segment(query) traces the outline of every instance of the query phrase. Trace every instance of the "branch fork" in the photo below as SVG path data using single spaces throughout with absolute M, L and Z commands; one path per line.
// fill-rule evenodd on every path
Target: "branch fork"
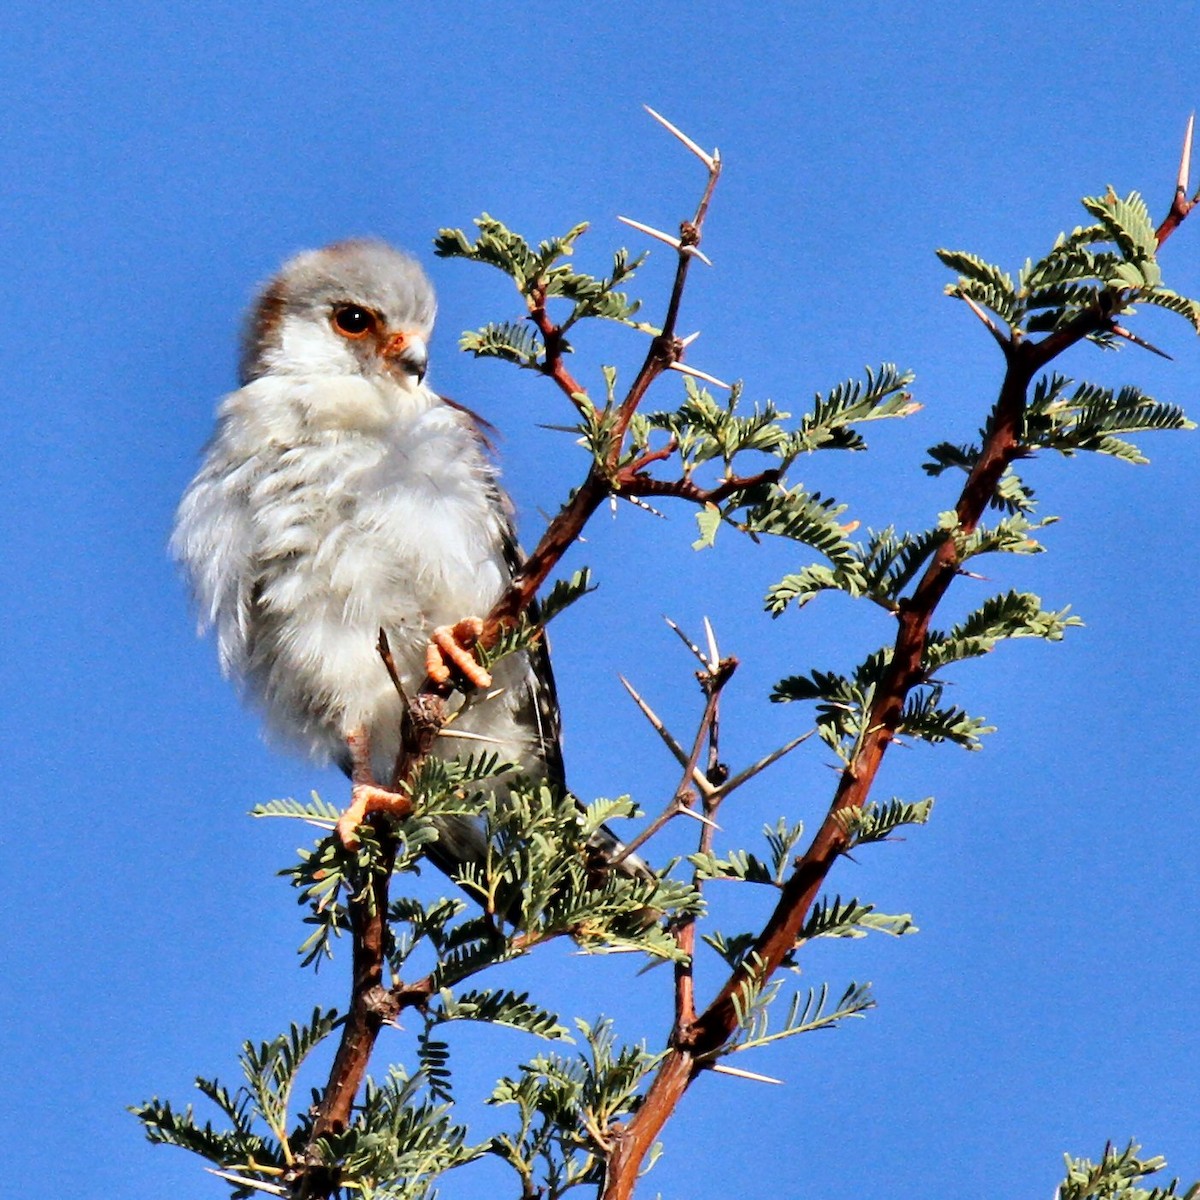
M 706 1009 L 688 1019 L 692 1004 L 690 971 L 681 1003 L 677 984 L 677 1016 L 671 1048 L 611 1159 L 602 1200 L 629 1200 L 641 1165 L 682 1096 L 702 1068 L 702 1060 L 723 1046 L 738 1027 L 738 1008 L 748 989 L 763 986 L 795 946 L 800 929 L 836 860 L 849 849 L 850 838 L 842 813 L 864 807 L 884 756 L 895 735 L 909 690 L 922 679 L 921 658 L 932 616 L 960 568 L 954 538 L 944 540 L 906 603 L 901 606 L 891 662 L 877 689 L 856 754 L 843 771 L 826 817 L 784 884 L 775 909 L 743 965 L 733 972 Z M 1006 367 L 994 416 L 981 451 L 955 506 L 960 531 L 974 531 L 1007 467 L 1021 456 L 1020 429 L 1028 389 L 1037 373 L 1061 353 L 1103 327 L 1113 310 L 1083 314 L 1075 322 L 1034 344 L 1006 338 L 987 314 L 971 306 L 1004 350 Z M 1187 199 L 1194 120 L 1189 118 L 1172 207 L 1155 234 L 1160 247 L 1200 200 L 1200 195 Z

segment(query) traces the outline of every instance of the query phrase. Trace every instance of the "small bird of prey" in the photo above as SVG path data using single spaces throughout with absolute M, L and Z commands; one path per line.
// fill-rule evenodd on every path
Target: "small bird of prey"
M 178 509 L 171 550 L 191 582 L 202 629 L 215 628 L 222 671 L 262 710 L 270 735 L 320 761 L 334 760 L 351 776 L 353 804 L 338 828 L 344 842 L 354 845 L 356 817 L 393 783 L 404 702 L 378 650 L 384 632 L 404 694 L 414 695 L 426 675 L 458 681 L 463 692 L 488 688 L 487 698 L 463 707 L 434 749 L 446 757 L 491 750 L 529 776 L 563 784 L 558 705 L 544 643 L 499 661 L 492 679 L 469 651 L 480 622 L 507 586 L 518 561 L 508 499 L 499 485 L 478 418 L 426 386 L 427 353 L 436 307 L 432 286 L 415 260 L 377 240 L 352 240 L 297 255 L 264 287 L 247 320 L 239 388 L 220 402 L 215 433 Z M 481 824 L 470 817 L 445 817 L 427 855 L 447 873 L 482 859 L 487 849 Z M 601 860 L 619 853 L 619 841 L 606 828 L 593 837 L 592 849 Z M 619 869 L 645 876 L 644 863 L 629 855 Z

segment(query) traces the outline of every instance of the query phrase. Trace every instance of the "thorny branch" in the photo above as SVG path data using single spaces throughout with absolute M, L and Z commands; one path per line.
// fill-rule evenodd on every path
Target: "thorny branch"
M 691 782 L 706 744 L 708 749 L 706 777 L 711 785 L 719 784 L 723 773 L 719 759 L 719 714 L 721 694 L 738 666 L 737 657 L 720 657 L 711 628 L 706 619 L 710 653 L 709 659 L 698 653 L 703 668 L 695 674 L 706 699 L 705 707 L 689 759 L 676 795 L 682 804 L 684 796 L 688 797 L 687 812 L 696 797 Z M 696 1018 L 694 966 L 697 916 L 689 913 L 682 918 L 675 932 L 677 944 L 687 957 L 675 966 L 675 1012 L 671 1040 L 675 1041 L 683 1030 L 689 1027 Z M 716 825 L 716 814 L 724 796 L 713 791 L 704 794 L 702 823 L 698 848 L 701 855 L 711 852 Z M 698 891 L 702 889 L 702 881 L 698 870 L 692 880 Z
M 912 594 L 897 606 L 898 626 L 890 664 L 876 692 L 858 751 L 841 776 L 826 818 L 780 891 L 779 901 L 751 952 L 701 1013 L 696 1013 L 691 963 L 677 968 L 674 1028 L 669 1048 L 639 1109 L 627 1125 L 607 1130 L 608 1160 L 603 1200 L 630 1198 L 645 1157 L 691 1082 L 737 1028 L 735 997 L 766 982 L 789 952 L 830 869 L 850 843 L 841 812 L 864 806 L 911 689 L 923 681 L 922 654 L 931 619 L 959 569 L 954 538 L 945 539 Z M 523 613 L 597 509 L 610 497 L 672 496 L 698 504 L 718 503 L 737 492 L 778 479 L 778 471 L 725 479 L 708 490 L 688 479 L 660 480 L 644 474 L 647 467 L 666 458 L 671 451 L 653 451 L 621 464 L 629 424 L 653 382 L 666 370 L 680 365 L 686 343 L 674 334 L 692 258 L 698 257 L 703 225 L 720 172 L 720 157 L 703 151 L 655 113 L 651 113 L 705 162 L 709 175 L 694 217 L 681 223 L 678 239 L 628 221 L 677 249 L 676 271 L 661 332 L 653 337 L 644 362 L 614 415 L 608 456 L 594 464 L 486 618 L 481 643 L 488 646 Z M 395 849 L 383 819 L 371 818 L 384 851 L 382 869 L 350 906 L 354 941 L 352 998 L 330 1079 L 317 1110 L 312 1139 L 346 1127 L 381 1025 L 409 1006 L 423 1007 L 433 990 L 430 979 L 384 988 L 388 885 Z M 1005 334 L 985 320 L 1005 354 L 1006 369 L 988 436 L 955 506 L 960 532 L 974 531 L 1006 468 L 1021 454 L 1020 429 L 1028 389 L 1038 371 L 1086 336 L 1114 329 L 1116 316 L 1127 302 L 1121 293 L 1107 293 L 1102 302 L 1036 343 Z M 718 697 L 737 660 L 720 660 L 715 654 L 707 672 L 698 672 L 707 702 L 691 754 L 680 758 L 685 774 L 669 809 L 670 816 L 694 800 L 693 783 L 700 785 L 706 819 L 700 849 L 711 848 L 715 809 L 737 780 L 723 781 L 717 757 Z M 411 778 L 442 724 L 446 689 L 427 679 L 410 702 L 395 786 Z M 549 316 L 546 292 L 533 289 L 529 313 L 546 346 L 542 370 L 581 412 L 584 390 L 565 367 L 563 329 Z M 1188 164 L 1192 127 L 1191 121 L 1173 204 L 1156 233 L 1161 246 L 1200 199 L 1188 197 Z M 310 1145 L 300 1196 L 329 1196 L 338 1183 L 317 1165 Z M 681 948 L 694 950 L 694 921 L 686 920 L 676 932 Z M 751 769 L 751 774 L 799 743 L 799 738 Z M 708 770 L 698 769 L 705 741 L 709 747 Z M 665 813 L 640 841 L 670 817 Z
M 681 223 L 680 239 L 661 236 L 676 246 L 678 262 L 661 332 L 653 337 L 644 361 L 617 410 L 611 433 L 611 448 L 605 462 L 594 462 L 581 486 L 551 523 L 485 621 L 483 645 L 493 644 L 503 628 L 514 623 L 528 606 L 596 510 L 611 496 L 670 494 L 701 504 L 715 502 L 758 480 L 728 481 L 709 494 L 685 479 L 663 485 L 642 475 L 643 468 L 658 458 L 654 454 L 622 466 L 620 460 L 629 424 L 654 380 L 682 358 L 684 344 L 674 333 L 691 262 L 698 252 L 705 218 L 721 168 L 719 154 L 707 155 L 656 114 L 651 114 L 699 155 L 708 167 L 708 178 L 694 217 Z M 540 331 L 547 351 L 543 370 L 577 408 L 584 390 L 562 364 L 562 329 L 548 316 L 545 293 L 535 290 L 531 303 L 531 318 Z
M 651 114 L 703 159 L 709 175 L 694 216 L 682 223 L 676 245 L 678 261 L 661 333 L 653 338 L 645 360 L 616 412 L 611 454 L 604 463 L 593 463 L 583 483 L 549 525 L 538 544 L 486 618 L 480 644 L 492 646 L 503 630 L 517 621 L 598 508 L 613 495 L 671 494 L 700 504 L 716 502 L 761 479 L 727 480 L 709 493 L 686 480 L 666 484 L 648 479 L 640 472 L 659 456 L 649 455 L 622 467 L 620 461 L 628 426 L 653 381 L 682 358 L 684 343 L 674 334 L 691 260 L 698 256 L 704 221 L 720 171 L 720 155 L 705 153 L 660 116 Z M 311 1138 L 297 1179 L 299 1196 L 307 1200 L 330 1195 L 338 1185 L 335 1173 L 322 1166 L 316 1147 L 318 1138 L 346 1129 L 381 1027 L 407 1005 L 423 1006 L 433 988 L 429 979 L 407 986 L 398 980 L 389 990 L 383 986 L 389 935 L 387 920 L 389 885 L 397 848 L 385 818 L 377 814 L 367 818 L 384 851 L 366 887 L 348 902 L 353 939 L 351 1000 L 329 1079 L 318 1103 Z M 445 700 L 451 687 L 426 678 L 414 696 L 406 697 L 402 744 L 391 786 L 399 790 L 411 781 L 446 718 Z M 529 298 L 530 317 L 544 340 L 545 354 L 542 370 L 578 409 L 584 390 L 563 364 L 564 331 L 548 314 L 546 289 L 534 287 Z M 386 642 L 381 640 L 380 654 L 398 686 Z
M 615 1151 L 610 1158 L 602 1200 L 629 1200 L 645 1158 L 688 1087 L 702 1069 L 704 1060 L 727 1042 L 738 1026 L 735 999 L 766 982 L 796 944 L 798 934 L 833 864 L 849 847 L 849 836 L 839 814 L 865 805 L 884 756 L 895 736 L 907 695 L 925 679 L 921 658 L 932 617 L 959 569 L 955 538 L 945 538 L 912 594 L 898 605 L 898 624 L 890 664 L 878 687 L 865 724 L 865 734 L 852 761 L 842 773 L 827 815 L 806 851 L 797 859 L 771 916 L 742 965 L 733 972 L 702 1014 L 676 1030 L 673 1046 L 664 1059 L 637 1113 L 617 1134 Z M 1035 342 L 999 335 L 1007 365 L 988 434 L 956 504 L 959 531 L 967 535 L 976 528 L 1006 469 L 1021 453 L 1020 433 L 1028 389 L 1037 373 L 1065 351 L 1092 334 L 1108 329 L 1127 300 L 1119 293 L 1105 293 L 1100 302 L 1061 329 Z M 1170 211 L 1155 233 L 1160 247 L 1200 200 L 1187 198 L 1193 123 L 1190 119 L 1177 184 Z

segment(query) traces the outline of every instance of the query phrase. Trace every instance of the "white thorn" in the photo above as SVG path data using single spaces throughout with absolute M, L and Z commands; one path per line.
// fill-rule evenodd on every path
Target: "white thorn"
M 703 619 L 709 654 L 709 671 L 714 673 L 720 661 L 719 652 L 714 631 L 709 619 L 706 615 Z
M 686 815 L 719 832 L 721 831 L 721 827 L 715 821 L 703 814 L 685 805 L 680 805 L 677 811 L 682 815 Z
M 732 386 L 716 377 L 684 363 L 678 362 L 670 363 L 670 369 L 695 377 L 726 390 L 732 390 Z
M 695 142 L 664 117 L 647 105 L 643 105 L 646 112 L 677 138 L 704 163 L 710 173 L 715 170 L 720 161 L 719 152 L 716 151 L 711 155 L 705 151 Z
M 282 1187 L 256 1180 L 233 1173 L 212 1168 L 204 1168 L 207 1172 L 239 1186 L 277 1196 L 283 1197 L 288 1195 L 288 1190 Z
M 712 262 L 697 246 L 691 245 L 686 246 L 676 237 L 647 224 L 622 216 L 618 215 L 618 221 L 668 245 L 680 253 L 697 257 L 707 265 L 712 266 Z
M 784 1081 L 780 1079 L 757 1073 L 729 1066 L 722 1063 L 713 1063 L 707 1068 L 711 1071 L 765 1083 L 777 1085 L 782 1085 Z
M 1187 194 L 1189 189 L 1190 169 L 1195 118 L 1195 114 L 1193 112 L 1189 117 L 1186 131 L 1177 182 L 1177 191 Z
M 626 501 L 658 518 L 665 519 L 665 514 L 659 510 L 655 508 L 639 497 L 633 496 L 623 496 Z M 615 505 L 616 498 L 614 496 L 613 501 Z
M 685 348 L 691 345 L 700 335 L 700 331 L 698 330 L 684 338 L 680 339 L 680 346 Z
M 678 251 L 682 244 L 678 238 L 648 225 L 623 216 L 618 215 L 617 220 L 626 225 L 661 241 Z
M 455 730 L 443 727 L 435 736 L 477 741 L 499 745 L 505 744 L 503 740 L 490 736 L 463 730 Z

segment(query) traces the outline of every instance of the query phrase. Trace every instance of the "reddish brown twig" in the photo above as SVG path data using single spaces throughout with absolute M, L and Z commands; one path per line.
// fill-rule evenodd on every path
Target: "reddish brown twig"
M 701 239 L 703 225 L 720 170 L 720 159 L 715 156 L 704 156 L 710 172 L 694 217 L 682 224 L 676 272 L 661 333 L 652 339 L 648 354 L 618 408 L 611 434 L 611 448 L 606 462 L 593 464 L 580 488 L 549 525 L 538 544 L 515 575 L 512 582 L 487 617 L 481 641 L 486 646 L 493 644 L 503 628 L 514 623 L 528 606 L 568 549 L 577 541 L 588 520 L 607 499 L 638 478 L 641 467 L 657 459 L 657 453 L 622 470 L 620 464 L 628 426 L 654 380 L 681 356 L 682 346 L 674 332 L 690 265 Z M 547 348 L 543 370 L 577 406 L 582 389 L 561 363 L 562 330 L 547 315 L 544 292 L 534 289 L 530 312 Z M 650 494 L 631 490 L 630 495 Z
M 317 1107 L 302 1188 L 304 1197 L 328 1196 L 337 1186 L 336 1179 L 319 1161 L 314 1148 L 317 1139 L 347 1127 L 381 1026 L 396 1013 L 401 994 L 408 1003 L 421 1003 L 427 981 L 387 991 L 383 986 L 389 931 L 387 925 L 390 878 L 397 850 L 384 818 L 369 819 L 384 851 L 364 892 L 348 901 L 353 939 L 351 1001 L 329 1079 Z M 619 408 L 609 461 L 592 465 L 581 487 L 551 522 L 536 547 L 487 616 L 479 643 L 485 647 L 493 645 L 504 628 L 515 624 L 600 505 L 618 490 L 617 476 L 628 425 L 651 384 L 683 351 L 673 333 L 691 260 L 699 244 L 703 223 L 719 172 L 719 158 L 706 158 L 710 172 L 696 215 L 682 226 L 677 269 L 662 333 L 654 338 L 646 358 Z M 411 780 L 445 720 L 445 699 L 451 687 L 426 678 L 414 696 L 407 697 L 403 739 L 391 786 L 398 789 Z M 544 339 L 545 355 L 542 370 L 580 411 L 588 411 L 579 398 L 585 391 L 564 365 L 564 332 L 548 314 L 546 288 L 535 286 L 529 293 L 530 317 Z M 381 657 L 399 687 L 385 638 L 380 644 Z M 639 468 L 659 459 L 659 455 L 644 456 Z M 516 948 L 523 951 L 534 944 L 517 939 Z
M 352 942 L 352 973 L 351 1000 L 332 1067 L 314 1119 L 311 1141 L 346 1128 L 381 1026 L 392 1016 L 383 984 L 389 933 L 387 922 L 390 880 L 398 847 L 389 822 L 378 814 L 367 819 L 382 850 L 360 894 L 348 900 Z M 393 787 L 412 778 L 445 721 L 445 704 L 440 696 L 422 692 L 408 703 L 402 725 L 402 745 Z M 379 649 L 386 663 L 391 654 L 383 637 Z
M 577 397 L 586 394 L 584 389 L 566 368 L 563 357 L 565 342 L 563 331 L 550 317 L 547 307 L 547 292 L 545 286 L 539 282 L 530 289 L 527 299 L 530 312 L 530 318 L 542 335 L 544 350 L 544 360 L 541 367 L 542 373 L 550 377 L 579 411 L 586 411 Z
M 727 1042 L 738 1027 L 736 999 L 767 980 L 795 947 L 798 934 L 833 865 L 850 843 L 841 815 L 845 810 L 864 807 L 888 746 L 893 742 L 907 695 L 926 678 L 921 661 L 932 616 L 959 569 L 955 538 L 945 539 L 911 595 L 898 606 L 898 626 L 890 664 L 877 689 L 855 757 L 842 773 L 826 818 L 783 887 L 775 909 L 742 966 L 733 972 L 703 1013 L 676 1029 L 672 1045 L 635 1116 L 616 1134 L 616 1146 L 608 1165 L 602 1200 L 629 1200 L 647 1154 L 705 1060 Z M 960 532 L 969 533 L 976 528 L 1006 468 L 1021 454 L 1020 432 L 1028 388 L 1038 372 L 1064 351 L 1107 325 L 1119 305 L 1119 298 L 1084 313 L 1062 329 L 1034 343 L 1000 337 L 1005 353 L 1006 369 L 989 432 L 955 506 Z M 1192 124 L 1189 120 L 1188 136 L 1172 209 L 1156 233 L 1161 246 L 1197 202 L 1186 199 Z

